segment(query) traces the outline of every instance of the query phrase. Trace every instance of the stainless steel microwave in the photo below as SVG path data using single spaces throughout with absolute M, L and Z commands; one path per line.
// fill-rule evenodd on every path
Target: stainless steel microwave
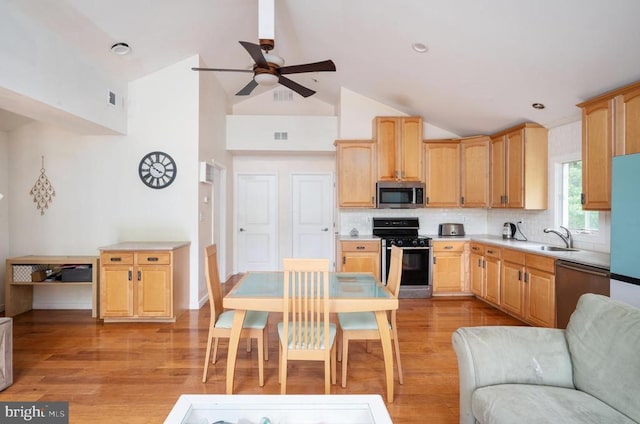
M 377 193 L 377 208 L 381 209 L 388 208 L 405 209 L 416 208 L 420 208 L 424 207 L 424 196 L 425 184 L 420 182 L 406 182 L 384 181 L 380 181 L 376 183 Z

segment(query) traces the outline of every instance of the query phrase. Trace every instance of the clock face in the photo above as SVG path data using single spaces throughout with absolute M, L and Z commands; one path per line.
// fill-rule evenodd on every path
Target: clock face
M 153 189 L 161 189 L 167 187 L 174 181 L 177 174 L 177 167 L 175 161 L 168 154 L 159 151 L 155 151 L 144 156 L 140 162 L 139 167 L 139 175 L 144 184 Z

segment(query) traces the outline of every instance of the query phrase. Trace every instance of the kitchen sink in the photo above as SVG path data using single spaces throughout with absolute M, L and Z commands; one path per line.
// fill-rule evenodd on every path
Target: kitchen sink
M 579 249 L 566 247 L 554 246 L 548 245 L 544 245 L 540 247 L 542 249 L 540 250 L 555 251 L 579 251 Z

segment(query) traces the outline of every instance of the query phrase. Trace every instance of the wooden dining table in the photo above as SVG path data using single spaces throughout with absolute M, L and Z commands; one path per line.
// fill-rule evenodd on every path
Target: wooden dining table
M 377 322 L 383 351 L 387 394 L 387 402 L 394 402 L 394 379 L 391 337 L 386 311 L 398 309 L 398 300 L 371 273 L 352 273 L 332 272 L 329 276 L 330 283 L 329 298 L 330 312 L 374 312 Z M 226 376 L 226 394 L 233 394 L 235 366 L 241 330 L 247 310 L 274 312 L 283 312 L 284 272 L 275 272 L 258 271 L 245 273 L 242 277 L 223 299 L 223 308 L 235 310 L 229 342 Z

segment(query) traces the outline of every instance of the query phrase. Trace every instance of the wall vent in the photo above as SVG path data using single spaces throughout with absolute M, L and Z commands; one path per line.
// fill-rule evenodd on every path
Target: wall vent
M 278 102 L 293 101 L 293 91 L 289 90 L 274 90 L 273 93 L 273 100 L 274 102 Z
M 274 132 L 274 140 L 288 140 L 288 132 L 283 131 L 281 132 Z
M 113 106 L 116 106 L 117 101 L 116 100 L 116 94 L 113 92 L 109 90 L 108 93 L 108 103 Z

